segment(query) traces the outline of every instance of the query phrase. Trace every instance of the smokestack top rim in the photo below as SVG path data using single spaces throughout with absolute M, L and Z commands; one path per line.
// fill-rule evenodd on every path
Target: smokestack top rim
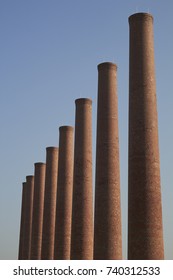
M 97 68 L 99 69 L 97 70 L 108 69 L 112 68 L 116 70 L 117 70 L 117 65 L 115 63 L 109 62 L 103 62 L 99 64 L 98 64 Z
M 34 175 L 27 175 L 26 177 L 26 181 L 34 179 Z
M 47 164 L 43 162 L 37 162 L 33 164 L 36 166 L 45 166 Z
M 139 12 L 141 13 L 135 13 L 131 15 L 130 15 L 128 19 L 129 23 L 134 22 L 136 20 L 140 21 L 145 20 L 152 20 L 153 22 L 153 18 L 152 14 L 144 12 Z
M 46 151 L 58 151 L 58 147 L 52 146 L 48 146 L 50 147 L 46 147 Z
M 59 129 L 59 131 L 65 132 L 66 131 L 74 131 L 74 127 L 73 126 L 63 125 L 65 126 L 60 126 Z
M 92 99 L 88 98 L 79 98 L 75 100 L 75 104 L 78 105 L 85 105 L 86 104 L 91 105 L 92 103 Z

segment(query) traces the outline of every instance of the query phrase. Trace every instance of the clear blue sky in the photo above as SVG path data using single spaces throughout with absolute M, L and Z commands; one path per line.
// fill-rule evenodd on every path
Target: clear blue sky
M 45 161 L 45 147 L 54 145 L 58 147 L 58 128 L 62 125 L 74 125 L 74 115 L 75 111 L 74 100 L 80 97 L 88 97 L 93 99 L 93 162 L 95 158 L 95 138 L 97 87 L 97 64 L 106 61 L 112 61 L 118 65 L 119 126 L 120 144 L 121 178 L 122 219 L 123 225 L 123 257 L 127 258 L 127 158 L 128 136 L 128 98 L 129 34 L 128 17 L 135 12 L 150 12 L 154 17 L 154 34 L 157 92 L 159 120 L 159 132 L 161 167 L 163 212 L 165 249 L 165 255 L 167 259 L 173 259 L 173 174 L 172 167 L 173 151 L 172 147 L 173 139 L 173 127 L 172 123 L 173 109 L 173 92 L 172 73 L 173 57 L 172 53 L 173 47 L 172 29 L 173 25 L 173 1 L 153 0 L 148 1 L 126 0 L 72 0 L 0 0 L 0 128 L 1 132 L 0 143 L 0 259 L 16 259 L 18 254 L 18 247 L 22 183 L 27 175 L 34 174 L 34 162 Z

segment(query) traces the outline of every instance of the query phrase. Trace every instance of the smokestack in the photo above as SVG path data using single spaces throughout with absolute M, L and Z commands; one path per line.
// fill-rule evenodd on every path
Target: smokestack
M 93 258 L 93 224 L 92 185 L 92 100 L 85 98 L 80 98 L 75 101 L 76 105 L 75 133 L 74 165 L 74 173 L 73 196 L 72 223 L 71 251 L 71 260 L 89 260 Z
M 33 203 L 34 185 L 34 176 L 26 176 L 26 187 L 25 206 L 25 210 L 24 212 L 25 216 L 24 227 L 23 250 L 23 258 L 24 260 L 28 260 L 30 259 L 31 245 L 32 224 Z
M 25 215 L 25 209 L 26 199 L 25 201 L 26 195 L 26 182 L 23 183 L 22 193 L 22 197 L 21 212 L 20 230 L 19 245 L 18 259 L 21 260 L 23 259 L 23 254 L 24 242 L 23 244 L 24 240 L 24 231 Z
M 32 229 L 31 250 L 31 259 L 40 260 L 41 258 L 41 251 L 42 237 L 43 217 L 44 198 L 45 178 L 45 173 L 46 167 L 45 163 L 37 162 L 39 163 L 35 163 L 34 185 L 34 191 L 33 210 Z
M 73 139 L 73 127 L 67 126 L 63 126 L 59 128 L 59 153 L 58 176 L 57 198 L 56 211 L 56 221 L 55 246 L 54 259 L 63 260 L 69 260 L 70 258 L 71 231 L 72 203 L 73 178 L 73 148 L 74 150 L 73 144 L 74 140 Z
M 117 73 L 117 67 L 114 63 L 106 62 L 98 65 L 98 100 L 97 123 L 97 133 L 96 156 L 96 179 L 95 202 L 95 221 L 94 244 L 94 259 L 102 260 L 107 259 L 122 259 L 122 247 L 121 224 L 120 193 L 119 150 L 118 121 L 118 111 L 117 88 L 117 83 L 116 79 Z
M 160 183 L 160 168 L 159 155 L 158 130 L 155 77 L 154 60 L 153 29 L 153 18 L 150 14 L 144 13 L 138 13 L 129 17 L 130 35 L 130 53 L 129 86 L 129 155 L 128 210 L 128 259 L 139 259 L 143 260 L 162 259 L 164 258 L 162 220 L 161 188 Z
M 45 260 L 53 260 L 54 258 L 54 246 L 55 226 L 56 204 L 57 184 L 58 162 L 58 148 L 56 147 L 47 147 L 46 150 L 46 168 L 45 189 L 44 207 L 43 222 L 42 243 L 42 247 L 41 258 Z

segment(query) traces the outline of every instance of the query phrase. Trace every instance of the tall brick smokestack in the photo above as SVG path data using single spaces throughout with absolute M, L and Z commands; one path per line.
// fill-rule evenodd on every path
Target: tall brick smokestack
M 63 126 L 59 128 L 59 152 L 58 175 L 57 197 L 56 212 L 56 221 L 55 242 L 55 246 L 54 259 L 65 260 L 69 260 L 70 258 L 71 232 L 72 205 L 73 176 L 73 159 L 74 147 L 73 143 L 74 141 L 73 137 L 74 133 L 73 131 L 73 127 L 69 126 Z
M 22 196 L 21 211 L 21 215 L 20 228 L 19 245 L 18 259 L 21 260 L 23 259 L 23 254 L 24 242 L 23 244 L 24 238 L 24 231 L 25 215 L 25 207 L 26 199 L 25 201 L 26 195 L 26 182 L 23 183 L 22 192 Z
M 23 259 L 25 260 L 30 259 L 31 245 L 32 224 L 33 203 L 34 185 L 34 176 L 33 176 L 29 175 L 31 176 L 26 176 L 26 187 L 25 206 L 25 216 L 24 227 L 23 250 Z
M 56 205 L 57 184 L 58 162 L 58 148 L 56 147 L 47 147 L 46 150 L 46 168 L 45 189 L 44 207 L 43 222 L 42 244 L 42 247 L 41 258 L 45 260 L 50 260 L 54 259 L 54 245 L 55 227 Z
M 46 167 L 45 163 L 37 162 L 39 163 L 35 163 L 34 185 L 34 191 L 33 210 L 32 229 L 31 250 L 31 259 L 40 260 L 41 258 L 41 250 L 42 238 L 43 218 L 44 198 L 45 178 L 45 173 Z
M 97 128 L 96 165 L 96 179 L 95 202 L 95 217 L 94 240 L 94 259 L 102 260 L 107 259 L 122 259 L 122 247 L 121 224 L 120 195 L 119 152 L 118 120 L 117 82 L 116 80 L 117 72 L 117 67 L 114 63 L 106 62 L 98 65 L 98 95 Z
M 129 17 L 130 35 L 130 53 L 129 86 L 129 154 L 128 211 L 128 259 L 164 259 L 162 220 L 161 192 L 160 179 L 159 145 L 158 143 L 158 123 L 157 114 L 156 93 L 154 61 L 153 30 L 153 18 L 150 14 L 144 13 L 138 13 Z
M 76 105 L 75 133 L 75 139 L 74 162 L 74 173 L 73 196 L 72 223 L 71 251 L 71 260 L 89 260 L 93 258 L 93 224 L 92 185 L 92 100 L 85 98 L 80 98 L 75 101 Z

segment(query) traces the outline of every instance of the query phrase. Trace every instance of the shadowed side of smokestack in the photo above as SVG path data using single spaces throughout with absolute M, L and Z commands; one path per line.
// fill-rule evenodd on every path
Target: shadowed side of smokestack
M 26 182 L 23 183 L 22 192 L 22 196 L 21 211 L 21 215 L 20 228 L 19 245 L 18 259 L 21 260 L 23 259 L 23 255 L 24 241 L 24 229 L 25 217 L 25 213 L 26 199 L 25 201 L 26 195 Z
M 94 259 L 102 260 L 105 259 L 122 259 L 122 246 L 121 223 L 120 194 L 120 182 L 119 159 L 119 146 L 118 123 L 118 111 L 117 88 L 117 83 L 116 79 L 117 73 L 117 67 L 114 63 L 106 62 L 98 65 L 98 89 L 97 122 L 97 131 L 96 154 L 96 178 L 95 201 L 95 209 L 94 242 Z
M 35 163 L 34 185 L 34 190 L 33 209 L 32 228 L 31 249 L 31 259 L 40 260 L 41 258 L 41 250 L 42 238 L 43 218 L 44 197 L 45 179 L 45 173 L 46 167 L 45 163 L 37 162 L 39 163 Z
M 71 260 L 88 260 L 93 258 L 93 224 L 92 185 L 92 100 L 85 98 L 80 98 L 75 101 L 76 105 L 75 132 L 75 138 L 74 161 L 74 172 L 73 195 L 72 224 L 71 249 Z
M 129 17 L 130 35 L 130 57 L 129 80 L 129 154 L 128 197 L 128 259 L 164 259 L 162 220 L 161 190 L 160 181 L 160 168 L 159 155 L 158 132 L 157 107 L 156 96 L 154 57 L 153 30 L 153 18 L 150 14 L 144 13 L 138 13 Z
M 22 252 L 23 257 L 22 259 L 26 260 L 30 259 L 31 245 L 32 226 L 32 222 L 33 204 L 34 184 L 34 176 L 26 176 L 26 187 L 25 206 L 25 212 L 24 231 L 24 237 L 23 244 L 24 242 L 23 250 L 23 254 Z
M 56 147 L 47 147 L 46 150 L 46 169 L 45 188 L 44 207 L 43 222 L 42 243 L 42 247 L 41 258 L 45 260 L 50 260 L 54 259 L 54 245 L 55 227 L 56 205 L 57 184 L 58 162 L 58 148 Z
M 73 144 L 74 140 L 74 136 L 73 127 L 69 126 L 63 126 L 59 128 L 59 152 L 58 175 L 57 195 L 56 214 L 56 221 L 55 240 L 55 244 L 54 259 L 65 260 L 69 260 L 70 258 L 71 232 L 72 205 L 73 176 L 73 164 L 74 158 L 73 160 L 74 146 Z

